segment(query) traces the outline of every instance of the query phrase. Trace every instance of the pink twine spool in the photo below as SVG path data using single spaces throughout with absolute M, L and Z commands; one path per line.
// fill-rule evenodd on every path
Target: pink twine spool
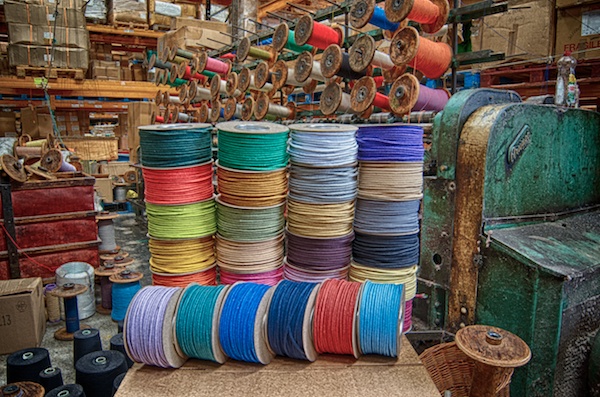
M 221 269 L 220 272 L 220 280 L 221 284 L 233 284 L 238 281 L 252 282 L 266 285 L 273 286 L 283 279 L 283 265 L 277 269 L 262 273 L 242 274 L 233 273 L 225 271 Z
M 412 316 L 413 300 L 411 299 L 412 300 L 407 300 L 405 303 L 405 313 L 403 327 L 403 333 L 405 333 L 411 330 L 412 328 Z
M 348 280 L 347 279 L 349 271 L 349 265 L 338 269 L 324 270 L 323 271 L 317 270 L 312 271 L 294 266 L 286 262 L 284 268 L 284 278 L 287 280 L 299 282 L 322 282 L 328 279 Z
M 441 89 L 432 89 L 423 85 L 420 85 L 419 93 L 418 98 L 416 103 L 412 109 L 412 111 L 422 111 L 424 110 L 439 111 L 443 110 L 449 99 L 448 91 Z
M 227 63 L 208 57 L 205 69 L 206 70 L 220 74 L 225 74 L 229 72 L 229 66 Z

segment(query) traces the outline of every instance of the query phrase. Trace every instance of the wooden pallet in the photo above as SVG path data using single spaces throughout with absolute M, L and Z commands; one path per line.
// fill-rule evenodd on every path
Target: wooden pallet
M 21 66 L 16 66 L 16 75 L 23 78 L 27 76 L 38 77 L 45 77 L 49 79 L 56 79 L 59 77 L 72 78 L 76 80 L 83 80 L 85 76 L 85 70 L 78 68 L 59 68 L 37 67 L 27 66 L 23 65 Z
M 113 26 L 116 28 L 134 29 L 149 30 L 149 25 L 144 23 L 128 22 L 118 21 L 114 21 Z
M 171 30 L 170 26 L 159 24 L 154 24 L 151 26 L 151 30 L 156 31 L 161 31 L 165 32 Z

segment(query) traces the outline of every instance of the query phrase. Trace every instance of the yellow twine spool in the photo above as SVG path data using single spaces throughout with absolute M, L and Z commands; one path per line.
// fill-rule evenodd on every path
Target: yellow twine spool
M 45 294 L 45 299 L 47 314 L 47 320 L 52 323 L 60 321 L 61 318 L 60 313 L 60 304 L 59 299 L 57 296 L 50 294 Z
M 364 162 L 360 162 L 359 169 L 359 188 L 358 198 L 383 201 L 407 201 L 422 199 L 423 181 L 423 162 L 415 162 L 411 163 L 407 162 L 386 163 Z
M 150 267 L 153 273 L 174 274 L 178 274 L 193 273 L 211 268 L 216 264 L 216 257 L 214 249 L 214 239 L 212 235 L 200 238 L 187 240 L 161 240 L 150 238 L 148 245 L 151 256 L 150 263 Z
M 307 237 L 339 237 L 348 235 L 353 229 L 353 225 L 355 202 L 351 201 L 343 203 L 329 204 L 310 204 L 288 199 L 288 230 L 294 234 Z
M 258 172 L 235 170 L 226 167 L 218 166 L 217 171 L 217 176 L 218 190 L 220 194 L 220 200 L 228 204 L 246 207 L 266 207 L 281 204 L 285 202 L 288 186 L 287 169 L 283 168 L 278 170 L 267 172 Z
M 416 275 L 418 266 L 414 266 L 400 269 L 374 268 L 361 265 L 353 261 L 351 264 L 349 278 L 350 281 L 363 282 L 369 280 L 373 282 L 395 284 L 403 284 L 405 287 L 405 298 L 407 301 L 412 299 L 416 296 L 417 283 L 417 279 Z

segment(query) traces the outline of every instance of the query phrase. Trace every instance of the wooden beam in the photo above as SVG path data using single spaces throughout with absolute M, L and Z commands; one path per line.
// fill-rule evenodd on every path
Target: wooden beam
M 140 37 L 157 39 L 163 36 L 166 33 L 157 31 L 129 28 L 115 27 L 103 25 L 87 24 L 87 28 L 90 33 L 97 33 L 113 35 L 128 36 Z
M 281 0 L 275 0 L 260 6 L 258 12 L 258 17 L 259 23 L 263 18 L 267 17 L 267 12 L 269 12 L 273 13 L 283 9 L 287 7 L 288 5 L 287 1 Z

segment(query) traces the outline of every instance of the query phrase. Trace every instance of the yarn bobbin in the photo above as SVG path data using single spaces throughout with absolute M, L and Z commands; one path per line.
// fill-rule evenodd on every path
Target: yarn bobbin
M 87 329 L 92 328 L 88 325 L 79 323 L 79 319 L 77 315 L 77 296 L 85 293 L 88 289 L 87 285 L 67 283 L 62 286 L 51 291 L 50 294 L 58 297 L 64 299 L 65 307 L 65 313 L 67 325 L 68 326 L 58 329 L 54 334 L 55 339 L 63 341 L 72 341 L 74 337 L 75 332 L 80 329 Z M 67 317 L 67 306 L 73 304 L 74 304 L 74 313 L 76 317 L 74 320 Z M 76 320 L 77 324 L 72 326 L 78 328 L 76 329 L 66 330 L 72 325 L 68 324 L 72 321 Z
M 351 80 L 358 79 L 366 75 L 372 74 L 372 65 L 359 72 L 355 72 L 349 65 L 349 55 L 344 52 L 340 46 L 333 44 L 326 48 L 322 54 L 321 63 L 321 69 L 322 75 L 326 78 L 332 78 L 337 75 Z
M 371 66 L 377 66 L 381 68 L 385 81 L 394 81 L 405 71 L 406 67 L 398 67 L 394 65 L 388 54 L 377 50 L 377 47 L 375 41 L 372 36 L 364 35 L 358 38 L 349 49 L 349 61 L 351 69 L 356 72 L 360 72 L 366 70 Z
M 210 112 L 210 107 L 209 109 L 208 104 L 205 100 L 198 109 L 197 112 L 197 116 L 198 122 L 205 123 L 208 121 Z
M 58 172 L 62 165 L 63 159 L 62 155 L 60 151 L 56 149 L 50 149 L 43 154 L 40 160 L 40 166 L 44 168 L 47 171 L 52 173 L 54 172 Z
M 120 256 L 123 258 L 128 258 L 130 254 L 124 251 L 121 250 L 117 252 L 112 254 L 104 254 L 100 255 L 100 259 L 103 261 L 113 261 L 114 263 L 114 258 Z
M 415 6 L 415 0 L 385 0 L 385 13 L 389 20 L 395 22 L 400 22 L 406 19 Z M 430 34 L 438 32 L 445 24 L 448 18 L 450 8 L 447 0 L 427 0 L 434 4 L 438 9 L 438 15 L 434 23 L 428 24 L 420 24 L 423 31 Z
M 223 106 L 224 116 L 225 120 L 231 120 L 234 116 L 236 112 L 237 108 L 237 103 L 235 98 L 231 97 L 227 99 L 226 99 Z
M 203 51 L 198 54 L 197 59 L 198 64 L 197 66 L 198 72 L 202 72 L 205 70 L 208 63 L 208 55 L 206 51 Z M 220 73 L 218 74 L 226 75 L 231 72 L 232 64 L 229 60 L 226 60 L 221 62 L 228 64 L 228 71 L 227 69 L 224 73 Z
M 257 88 L 263 88 L 267 83 L 271 82 L 272 78 L 272 74 L 269 70 L 269 65 L 263 61 L 259 61 L 255 70 L 254 71 L 254 81 Z
M 234 72 L 230 72 L 227 76 L 226 81 L 226 94 L 231 97 L 235 96 L 238 85 L 238 74 Z M 237 96 L 242 96 L 244 92 L 240 91 L 239 91 Z
M 236 56 L 236 60 L 239 62 L 244 62 L 249 56 L 266 61 L 269 66 L 273 65 L 277 59 L 277 52 L 272 47 L 268 50 L 263 50 L 252 46 L 249 37 L 244 37 L 240 42 L 237 49 Z M 260 57 L 256 56 L 256 52 L 260 52 Z
M 350 23 L 355 29 L 360 29 L 367 25 L 371 19 L 373 15 L 375 10 L 376 4 L 375 0 L 359 0 L 353 4 L 350 10 Z
M 418 99 L 420 88 L 419 80 L 413 74 L 404 74 L 395 81 L 390 90 L 389 98 L 392 111 L 397 115 L 401 116 L 409 113 L 415 105 Z
M 23 183 L 27 181 L 27 175 L 23 166 L 16 158 L 8 154 L 5 154 L 0 157 L 0 164 L 2 169 L 12 180 Z
M 255 106 L 254 116 L 258 120 L 264 119 L 267 115 L 271 115 L 287 119 L 294 119 L 296 114 L 296 106 L 294 102 L 290 102 L 285 106 L 276 105 L 271 103 L 270 99 L 266 93 L 260 92 L 258 96 Z M 286 115 L 284 114 L 290 112 Z
M 316 76 L 313 73 L 314 65 L 314 59 L 313 54 L 307 51 L 300 53 L 297 59 L 294 67 L 294 71 L 295 77 L 299 82 L 303 82 L 307 80 L 310 76 L 316 77 L 320 77 L 324 80 L 324 75 Z
M 242 106 L 242 120 L 247 121 L 251 120 L 252 117 L 254 112 L 255 106 L 255 102 L 253 98 L 251 97 L 247 97 L 244 101 L 243 105 Z
M 94 270 L 95 276 L 97 277 L 101 277 L 101 289 L 108 288 L 112 289 L 112 287 L 109 280 L 105 280 L 114 274 L 123 270 L 125 266 L 119 266 L 115 265 L 113 261 L 105 261 L 105 263 L 99 267 Z M 96 311 L 101 314 L 107 315 L 111 313 L 112 307 L 112 301 L 109 306 L 108 302 L 107 302 L 102 302 L 96 306 Z M 112 297 L 112 290 L 110 294 Z M 108 306 L 110 307 L 103 307 Z
M 218 100 L 213 100 L 211 101 L 211 105 L 209 117 L 209 121 L 213 123 L 216 123 L 219 119 L 221 115 L 221 111 L 222 107 L 221 102 L 217 99 Z
M 319 22 L 315 22 L 310 15 L 305 15 L 300 18 L 296 24 L 295 29 L 295 40 L 297 45 L 302 46 L 308 43 L 311 38 L 313 34 L 314 28 L 314 24 Z M 323 25 L 323 27 L 334 30 L 338 35 L 338 39 L 336 43 L 329 43 L 332 44 L 336 44 L 341 45 L 344 41 L 344 33 L 343 29 L 339 26 L 332 26 L 330 27 Z
M 282 23 L 277 26 L 274 32 L 272 38 L 272 43 L 274 51 L 280 52 L 284 49 L 287 43 L 289 35 L 289 27 L 286 23 Z
M 377 92 L 376 84 L 374 80 L 369 76 L 365 76 L 357 81 L 354 86 L 351 93 L 351 105 L 353 110 L 358 113 L 361 113 L 368 109 L 373 103 Z

